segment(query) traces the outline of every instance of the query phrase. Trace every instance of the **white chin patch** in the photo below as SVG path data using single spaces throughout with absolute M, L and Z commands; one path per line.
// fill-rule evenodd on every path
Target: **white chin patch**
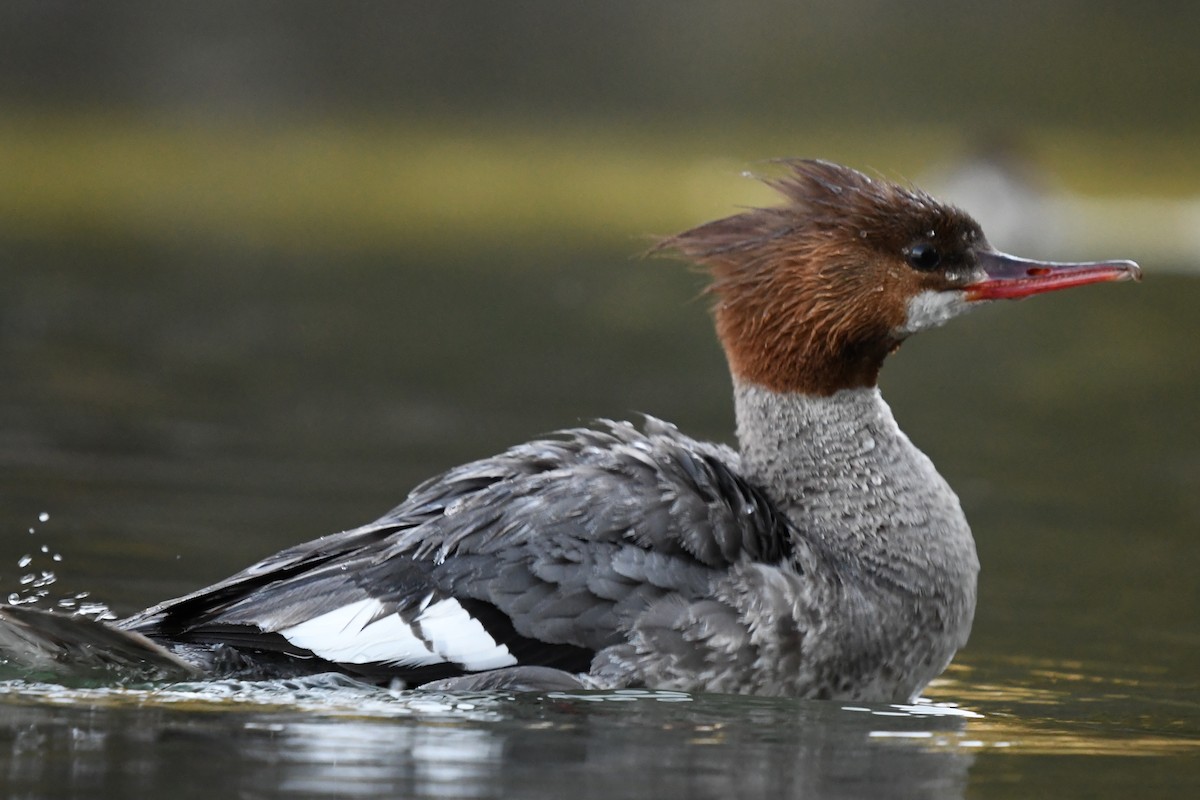
M 893 332 L 900 337 L 943 325 L 947 321 L 972 309 L 975 304 L 966 300 L 966 293 L 960 290 L 947 290 L 943 291 L 925 290 L 910 299 L 907 308 L 907 318 L 905 323 Z
M 455 663 L 474 671 L 514 665 L 516 660 L 506 646 L 493 640 L 481 623 L 476 620 L 453 598 L 427 604 L 410 624 L 395 612 L 387 613 L 379 600 L 368 598 L 337 608 L 299 624 L 279 631 L 289 642 L 329 661 L 354 664 L 381 663 L 412 667 L 443 663 Z

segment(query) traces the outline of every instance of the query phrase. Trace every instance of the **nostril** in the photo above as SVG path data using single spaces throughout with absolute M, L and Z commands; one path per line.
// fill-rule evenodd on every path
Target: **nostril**
M 1027 268 L 1027 276 L 1032 277 L 1038 277 L 1046 275 L 1052 271 L 1048 268 L 1042 267 Z

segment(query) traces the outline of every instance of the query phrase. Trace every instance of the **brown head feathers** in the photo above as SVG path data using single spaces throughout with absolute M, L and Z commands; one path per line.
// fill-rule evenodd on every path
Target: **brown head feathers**
M 956 288 L 971 269 L 974 250 L 988 247 L 977 223 L 962 211 L 939 202 L 921 190 L 869 177 L 849 168 L 819 160 L 782 160 L 788 174 L 761 179 L 787 199 L 783 206 L 753 210 L 711 222 L 664 240 L 656 249 L 675 251 L 711 272 L 717 329 L 735 377 L 778 391 L 828 395 L 841 389 L 874 386 L 884 358 L 902 341 L 910 300 L 923 292 Z M 939 254 L 938 264 L 921 265 L 922 249 L 934 246 Z

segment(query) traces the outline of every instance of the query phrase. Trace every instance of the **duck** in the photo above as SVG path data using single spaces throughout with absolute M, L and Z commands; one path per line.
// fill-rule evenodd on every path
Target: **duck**
M 386 686 L 445 692 L 649 689 L 882 702 L 911 702 L 968 641 L 976 606 L 979 560 L 960 500 L 933 464 L 901 430 L 877 386 L 884 360 L 909 338 L 988 303 L 1103 282 L 1141 278 L 1134 261 L 1060 263 L 1025 260 L 996 251 L 971 215 L 916 188 L 823 160 L 788 159 L 763 181 L 781 197 L 780 205 L 746 210 L 663 239 L 652 250 L 689 261 L 708 273 L 716 328 L 732 377 L 737 447 L 699 441 L 654 416 L 563 430 L 451 469 L 415 487 L 399 505 L 374 522 L 285 549 L 207 587 L 110 623 L 25 608 L 0 607 L 0 652 L 13 659 L 150 665 L 173 675 L 254 679 L 293 678 L 332 672 Z

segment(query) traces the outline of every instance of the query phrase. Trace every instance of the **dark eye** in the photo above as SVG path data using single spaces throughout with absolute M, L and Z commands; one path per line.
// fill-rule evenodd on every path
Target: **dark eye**
M 933 245 L 926 243 L 919 243 L 908 248 L 905 254 L 910 265 L 916 269 L 924 271 L 933 270 L 940 265 L 942 257 L 938 250 Z

